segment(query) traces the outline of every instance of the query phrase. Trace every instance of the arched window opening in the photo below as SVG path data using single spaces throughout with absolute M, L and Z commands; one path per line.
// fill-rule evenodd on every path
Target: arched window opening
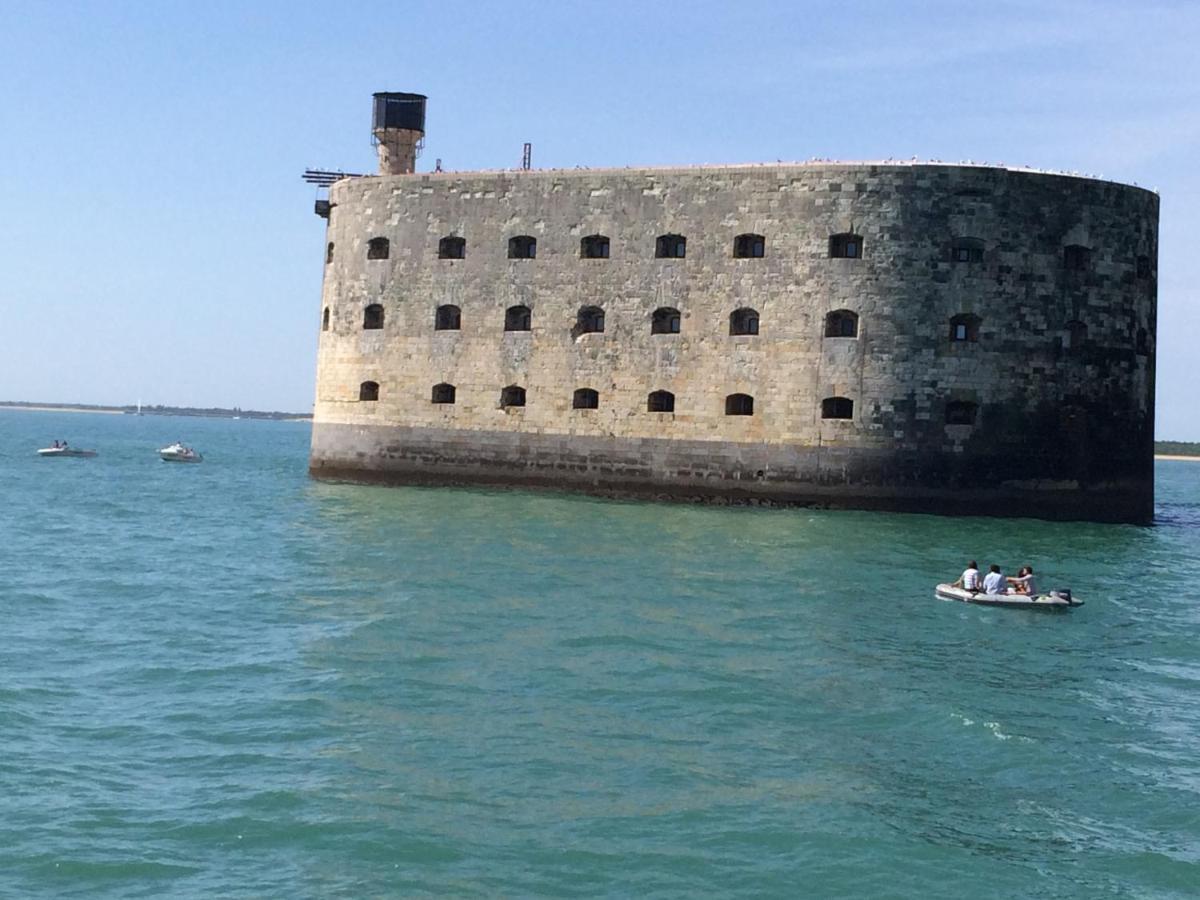
M 729 326 L 729 334 L 734 335 L 757 335 L 759 331 L 759 317 L 756 310 L 748 308 L 740 308 L 730 313 Z
M 585 306 L 578 310 L 576 328 L 577 334 L 596 333 L 602 333 L 605 329 L 605 315 L 602 308 L 594 306 Z
M 1066 345 L 1067 349 L 1077 349 L 1082 347 L 1087 340 L 1088 332 L 1087 326 L 1084 322 L 1077 320 L 1073 320 L 1066 323 L 1067 338 Z
M 454 385 L 445 383 L 440 383 L 433 386 L 431 396 L 431 402 L 434 404 L 455 404 L 456 390 Z
M 573 409 L 597 409 L 599 405 L 599 395 L 596 390 L 588 388 L 581 388 L 574 391 L 573 400 Z
M 328 331 L 330 326 L 330 309 L 325 306 L 322 316 L 322 331 Z
M 830 397 L 822 400 L 821 414 L 823 419 L 851 419 L 853 415 L 853 400 L 843 397 Z
M 329 242 L 327 246 L 326 256 L 325 261 L 327 265 L 333 261 L 334 251 L 334 246 L 335 246 L 333 242 Z
M 952 248 L 952 261 L 956 263 L 978 263 L 983 261 L 984 245 L 982 241 L 974 238 L 961 237 L 954 240 Z
M 834 258 L 861 258 L 863 251 L 863 241 L 861 236 L 852 233 L 833 234 L 829 240 L 829 257 Z
M 455 305 L 441 305 L 437 307 L 435 315 L 435 330 L 461 330 L 461 311 L 459 307 Z
M 825 337 L 838 338 L 846 337 L 851 338 L 857 337 L 858 325 L 858 315 L 852 311 L 843 309 L 828 313 L 825 320 Z
M 979 337 L 980 318 L 971 314 L 959 314 L 950 319 L 950 341 L 955 342 L 977 342 Z
M 725 414 L 728 416 L 749 416 L 753 415 L 754 407 L 754 401 L 752 396 L 745 394 L 737 393 L 726 396 L 725 405 Z
M 681 315 L 677 309 L 664 307 L 655 310 L 652 315 L 651 334 L 679 334 L 681 329 Z
M 527 306 L 521 305 L 518 305 L 507 308 L 505 315 L 505 325 L 504 330 L 507 332 L 527 332 L 531 330 L 531 311 Z
M 504 388 L 501 393 L 500 404 L 501 408 L 522 407 L 526 406 L 526 392 L 524 388 L 516 385 L 511 385 Z
M 761 235 L 747 233 L 736 236 L 734 244 L 734 258 L 761 258 L 765 256 L 765 238 Z
M 447 236 L 440 239 L 438 255 L 440 259 L 465 259 L 465 238 L 454 236 Z
M 581 248 L 580 253 L 582 258 L 593 259 L 608 259 L 610 254 L 610 242 L 607 236 L 597 234 L 585 236 L 581 240 Z
M 371 304 L 364 309 L 363 326 L 363 330 L 375 330 L 384 328 L 384 307 L 379 304 Z
M 379 386 L 377 382 L 371 381 L 367 381 L 360 384 L 359 401 L 373 402 L 378 400 L 379 394 Z
M 519 235 L 509 239 L 508 244 L 508 258 L 513 259 L 532 259 L 536 257 L 536 238 L 528 235 Z
M 658 237 L 656 243 L 656 258 L 684 258 L 686 254 L 686 237 L 676 234 L 666 234 Z
M 1146 255 L 1140 255 L 1136 257 L 1135 267 L 1136 271 L 1136 277 L 1140 279 L 1148 279 L 1151 274 L 1150 256 Z
M 648 396 L 648 404 L 647 408 L 649 412 L 655 412 L 674 413 L 675 398 L 673 393 L 666 391 L 653 391 Z
M 1064 248 L 1063 256 L 1064 268 L 1069 271 L 1083 271 L 1089 268 L 1091 252 L 1090 248 L 1080 245 L 1069 245 Z
M 950 425 L 975 425 L 977 410 L 977 404 L 970 401 L 948 401 L 945 408 L 945 424 Z
M 388 239 L 384 237 L 377 237 L 369 240 L 367 256 L 368 260 L 383 260 L 389 258 L 390 247 L 390 243 Z

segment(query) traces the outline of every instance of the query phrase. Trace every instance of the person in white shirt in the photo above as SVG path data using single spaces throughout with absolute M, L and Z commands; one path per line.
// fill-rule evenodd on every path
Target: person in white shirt
M 1007 582 L 1005 578 L 1002 574 L 1000 568 L 997 564 L 991 564 L 989 568 L 989 573 L 984 578 L 983 585 L 985 594 L 1002 594 L 1006 592 L 1007 586 Z
M 968 562 L 966 569 L 960 577 L 952 586 L 966 590 L 976 592 L 980 590 L 980 575 L 976 561 L 973 560 Z
M 1033 570 L 1031 566 L 1024 566 L 1020 568 L 1016 577 L 1009 577 L 1005 580 L 1013 586 L 1016 592 L 1023 595 L 1036 596 L 1037 590 Z

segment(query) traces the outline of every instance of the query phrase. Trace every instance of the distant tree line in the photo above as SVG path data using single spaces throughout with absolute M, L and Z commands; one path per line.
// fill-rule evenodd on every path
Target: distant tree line
M 1156 441 L 1154 447 L 1155 454 L 1167 455 L 1200 456 L 1200 443 L 1192 442 L 1164 441 Z
M 244 410 L 238 407 L 230 408 L 200 408 L 154 405 L 142 405 L 139 411 L 144 415 L 159 415 L 270 419 L 311 419 L 311 413 L 297 413 L 274 411 Z M 65 403 L 22 401 L 1 401 L 0 406 L 15 407 L 74 410 L 88 410 L 134 414 L 138 412 L 138 405 L 113 406 L 81 403 Z
M 312 414 L 304 414 L 276 411 L 245 410 L 239 407 L 229 408 L 212 407 L 208 408 L 200 408 L 157 405 L 142 405 L 140 410 L 143 415 L 165 415 L 210 417 L 272 419 L 310 419 Z M 137 406 L 123 406 L 117 408 L 126 413 L 137 413 Z

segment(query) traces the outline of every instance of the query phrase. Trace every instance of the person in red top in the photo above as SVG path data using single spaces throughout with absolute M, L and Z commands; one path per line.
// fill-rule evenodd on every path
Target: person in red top
M 1033 570 L 1031 566 L 1024 566 L 1019 569 L 1017 576 L 1006 578 L 1007 582 L 1012 585 L 1016 593 L 1031 596 L 1037 593 Z

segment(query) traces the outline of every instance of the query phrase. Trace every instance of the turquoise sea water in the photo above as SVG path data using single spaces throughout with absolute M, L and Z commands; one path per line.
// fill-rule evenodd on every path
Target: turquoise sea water
M 825 511 L 776 511 L 607 502 L 547 494 L 316 484 L 305 475 L 308 424 L 0 411 L 0 897 L 718 896 L 723 897 L 1196 897 L 1200 878 L 1200 463 L 1159 463 L 1159 524 L 1152 528 Z M 1032 561 L 1045 585 L 1069 585 L 1088 605 L 1063 615 L 985 609 L 934 600 L 933 584 L 957 576 L 967 555 L 1011 566 Z M 101 450 L 95 460 L 43 460 L 32 452 L 58 438 Z M 206 454 L 200 466 L 161 464 L 154 449 L 179 438 Z

